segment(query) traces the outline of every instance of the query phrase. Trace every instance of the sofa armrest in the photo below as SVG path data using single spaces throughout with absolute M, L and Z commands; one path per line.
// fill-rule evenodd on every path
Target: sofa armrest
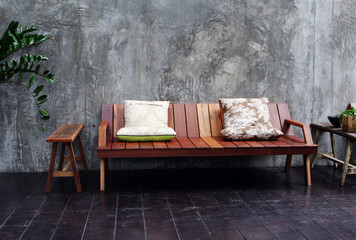
M 313 140 L 310 128 L 308 124 L 294 120 L 290 119 L 285 119 L 285 123 L 289 125 L 292 125 L 297 127 L 302 128 L 304 139 L 306 144 L 310 145 L 313 144 Z
M 108 126 L 108 122 L 106 121 L 102 121 L 99 126 L 98 133 L 98 148 L 102 148 L 106 147 L 107 143 L 107 133 L 109 129 Z

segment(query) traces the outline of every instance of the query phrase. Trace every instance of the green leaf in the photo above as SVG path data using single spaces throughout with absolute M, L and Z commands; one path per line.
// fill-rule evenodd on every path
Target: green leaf
M 44 103 L 49 99 L 47 98 L 42 101 L 38 103 L 40 105 Z
M 35 76 L 33 75 L 31 75 L 29 79 L 29 83 L 28 86 L 30 88 L 35 82 Z
M 40 86 L 37 86 L 33 92 L 35 95 L 36 96 L 41 92 L 44 86 L 42 85 L 38 85 Z
M 41 95 L 38 99 L 37 97 L 37 101 L 41 102 L 42 101 L 47 99 L 48 97 L 48 95 Z
M 41 115 L 44 116 L 49 116 L 49 114 L 45 109 L 41 109 L 40 112 Z
M 39 72 L 39 70 L 41 66 L 42 65 L 38 64 L 37 65 L 35 69 L 35 72 Z
M 9 80 L 10 79 L 14 76 L 15 72 L 14 74 L 14 71 L 10 71 L 12 72 L 9 72 L 6 78 L 7 79 Z
M 13 68 L 15 68 L 17 65 L 17 63 L 13 58 L 10 63 L 10 67 Z
M 44 124 L 41 124 L 42 128 L 42 132 L 46 132 L 46 128 Z
M 18 74 L 17 80 L 20 81 L 22 80 L 22 76 L 23 72 L 20 70 Z
M 45 70 L 47 71 L 43 72 L 43 75 L 47 75 L 49 72 L 49 70 Z
M 49 116 L 44 116 L 40 118 L 45 121 L 49 119 L 51 117 Z

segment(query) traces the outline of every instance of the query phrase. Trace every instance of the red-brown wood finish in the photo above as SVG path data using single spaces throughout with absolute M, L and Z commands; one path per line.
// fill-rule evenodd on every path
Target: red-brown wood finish
M 230 156 L 259 155 L 287 155 L 286 167 L 286 171 L 289 171 L 292 159 L 292 155 L 303 155 L 305 165 L 306 185 L 311 186 L 311 181 L 309 159 L 309 154 L 316 154 L 318 146 L 312 140 L 309 125 L 290 119 L 289 109 L 287 104 L 283 104 L 270 103 L 269 108 L 272 125 L 285 133 L 285 136 L 273 141 L 230 141 L 226 140 L 221 136 L 220 131 L 223 126 L 223 122 L 219 105 L 215 103 L 211 104 L 182 104 L 170 104 L 168 112 L 168 125 L 176 130 L 177 137 L 167 142 L 121 142 L 117 140 L 115 136 L 118 129 L 124 126 L 124 109 L 123 104 L 107 104 L 102 106 L 102 122 L 99 127 L 99 139 L 97 153 L 97 157 L 101 159 L 101 167 L 107 168 L 107 158 L 132 158 L 181 157 Z M 105 171 L 101 169 L 101 182 L 100 187 L 102 191 L 105 189 Z M 292 126 L 299 128 L 303 134 L 303 138 L 295 137 Z

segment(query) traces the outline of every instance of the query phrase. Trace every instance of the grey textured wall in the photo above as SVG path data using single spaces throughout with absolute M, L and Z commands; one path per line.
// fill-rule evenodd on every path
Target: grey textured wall
M 7 84 L 0 85 L 0 136 L 0 171 L 47 171 L 51 145 L 45 141 L 49 134 L 64 123 L 86 123 L 82 134 L 90 169 L 98 169 L 100 163 L 96 158 L 97 130 L 100 120 L 100 106 L 105 103 L 119 103 L 127 99 L 158 100 L 169 100 L 173 102 L 216 102 L 223 97 L 268 97 L 271 102 L 288 102 L 293 118 L 304 122 L 325 121 L 328 115 L 342 111 L 350 101 L 356 101 L 355 51 L 356 41 L 356 6 L 353 0 L 224 0 L 195 0 L 191 1 L 173 0 L 88 0 L 84 1 L 62 0 L 1 0 L 0 5 L 0 31 L 4 30 L 11 20 L 18 20 L 23 24 L 34 25 L 43 33 L 55 38 L 54 42 L 48 41 L 30 51 L 50 57 L 48 66 L 56 75 L 55 84 L 46 84 L 46 92 L 51 96 L 45 107 L 51 114 L 51 119 L 47 124 L 48 131 L 44 135 L 40 130 L 34 105 L 25 89 Z M 117 168 L 166 167 L 189 167 L 282 165 L 284 158 L 270 156 L 266 162 L 261 157 L 253 158 L 247 157 L 238 162 L 231 158 L 215 159 L 128 160 L 115 163 Z M 320 149 L 327 149 L 324 139 Z

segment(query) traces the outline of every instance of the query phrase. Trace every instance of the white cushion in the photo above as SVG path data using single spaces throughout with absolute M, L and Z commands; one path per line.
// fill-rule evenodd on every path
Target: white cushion
M 281 131 L 273 127 L 270 118 L 267 98 L 238 98 L 234 99 L 220 99 L 219 101 L 223 114 L 224 124 L 224 128 L 221 132 L 226 139 L 233 140 L 273 140 L 278 138 L 284 134 Z
M 145 101 L 129 100 L 125 100 L 124 103 L 124 111 L 125 127 L 152 127 L 156 128 L 163 127 L 167 127 L 168 119 L 168 113 L 169 101 Z
M 125 127 L 118 130 L 117 135 L 134 136 L 151 136 L 172 135 L 176 135 L 176 133 L 172 128 L 168 127 Z

